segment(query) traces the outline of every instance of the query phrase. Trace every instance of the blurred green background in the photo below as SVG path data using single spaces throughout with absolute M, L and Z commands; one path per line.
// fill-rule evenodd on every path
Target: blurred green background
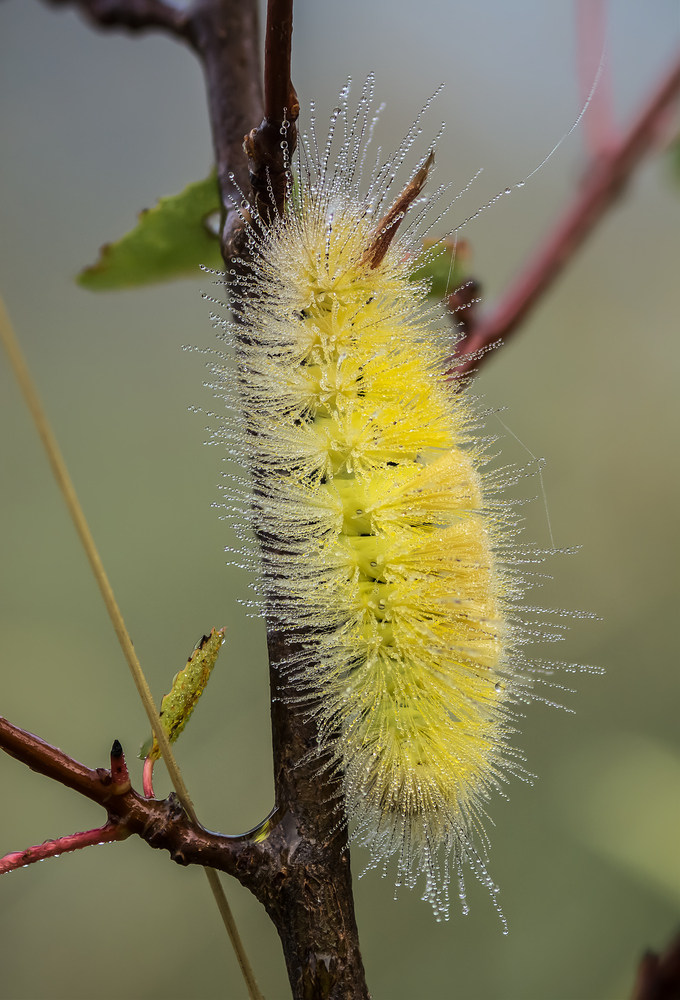
M 641 950 L 662 947 L 680 922 L 680 738 L 678 732 L 678 426 L 680 194 L 659 158 L 648 164 L 517 338 L 489 361 L 475 389 L 534 453 L 546 457 L 545 482 L 556 545 L 582 547 L 576 555 L 551 558 L 542 590 L 529 594 L 529 603 L 594 612 L 602 621 L 574 621 L 563 646 L 537 653 L 603 667 L 606 675 L 576 677 L 577 694 L 545 692 L 575 710 L 575 716 L 540 704 L 529 707 L 518 741 L 537 780 L 492 803 L 490 866 L 511 931 L 506 938 L 485 891 L 469 881 L 471 914 L 438 926 L 420 898 L 371 873 L 357 882 L 356 902 L 369 983 L 376 1000 L 624 1000 Z M 164 38 L 96 34 L 71 11 L 55 12 L 29 0 L 8 0 L 0 6 L 0 124 L 2 139 L 0 286 L 28 356 L 151 686 L 159 698 L 199 637 L 213 626 L 228 626 L 228 640 L 206 696 L 177 750 L 200 816 L 209 827 L 237 833 L 263 818 L 272 801 L 264 628 L 236 603 L 250 594 L 246 575 L 225 565 L 224 546 L 235 542 L 214 508 L 222 470 L 220 450 L 204 448 L 206 417 L 187 408 L 212 406 L 202 355 L 182 352 L 184 344 L 210 349 L 215 339 L 199 289 L 212 290 L 207 277 L 127 292 L 92 294 L 75 287 L 72 276 L 133 224 L 136 211 L 208 174 L 211 152 L 200 68 L 188 51 Z M 324 121 L 348 73 L 360 82 L 375 69 L 378 99 L 388 101 L 378 133 L 384 149 L 392 150 L 439 82 L 447 84 L 427 120 L 427 138 L 446 120 L 436 178 L 461 189 L 480 165 L 485 172 L 453 212 L 451 226 L 534 168 L 579 113 L 572 0 L 423 0 L 417 2 L 297 0 L 293 74 L 303 108 L 314 98 Z M 179 868 L 136 838 L 18 871 L 0 882 L 0 994 L 4 1000 L 129 1000 L 240 998 L 245 992 L 201 872 Z M 124 744 L 136 783 L 142 783 L 136 752 L 148 728 L 93 582 L 5 362 L 0 359 L 2 554 L 0 713 L 92 766 L 106 765 L 114 737 Z M 499 293 L 575 188 L 585 161 L 578 131 L 529 184 L 465 230 L 489 302 Z M 610 46 L 618 117 L 627 119 L 672 56 L 680 35 L 676 0 L 612 0 Z M 94 825 L 103 815 L 83 799 L 2 756 L 1 853 Z M 289 996 L 278 940 L 263 910 L 237 883 L 227 890 L 267 1000 Z M 526 539 L 548 545 L 546 510 L 539 500 L 526 506 Z M 527 454 L 506 434 L 504 457 L 524 464 Z M 532 477 L 520 485 L 525 497 L 540 492 Z M 353 850 L 355 874 L 367 859 Z M 492 416 L 489 432 L 505 433 Z

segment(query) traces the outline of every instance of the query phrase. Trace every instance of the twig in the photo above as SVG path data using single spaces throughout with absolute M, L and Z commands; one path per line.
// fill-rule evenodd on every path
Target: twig
M 91 846 L 123 840 L 130 836 L 130 831 L 119 823 L 108 820 L 104 826 L 90 830 L 69 835 L 53 840 L 46 841 L 41 844 L 22 851 L 10 853 L 0 859 L 0 874 L 4 874 L 39 861 Z M 115 739 L 111 752 L 111 779 L 114 791 L 122 795 L 130 789 L 131 783 L 121 744 Z
M 33 863 L 88 847 L 127 839 L 131 834 L 126 828 L 116 823 L 108 822 L 102 827 L 84 832 L 80 832 L 56 839 L 46 841 L 41 844 L 22 851 L 10 853 L 0 859 L 0 874 L 6 874 L 14 870 L 25 867 Z
M 256 859 L 261 849 L 250 840 L 248 834 L 231 837 L 207 831 L 188 817 L 174 792 L 164 801 L 142 797 L 131 786 L 121 793 L 110 771 L 104 768 L 91 769 L 35 736 L 0 718 L 0 748 L 35 771 L 63 784 L 106 809 L 108 816 L 107 825 L 116 825 L 120 833 L 119 840 L 136 833 L 154 848 L 168 850 L 173 860 L 179 864 L 211 865 L 247 882 L 252 859 Z
M 0 297 L 0 336 L 12 368 L 36 427 L 54 475 L 88 560 L 141 700 L 179 800 L 192 821 L 198 825 L 196 813 L 173 753 L 150 690 L 123 619 L 65 463 L 23 356 L 3 302 Z M 252 1000 L 263 1000 L 256 982 L 221 884 L 206 872 L 211 889 L 214 895 Z
M 546 240 L 526 265 L 489 317 L 481 318 L 458 343 L 451 361 L 450 375 L 457 377 L 468 375 L 478 368 L 491 347 L 510 337 L 551 285 L 608 209 L 619 196 L 642 158 L 654 144 L 667 110 L 680 92 L 680 57 L 678 57 L 627 132 L 610 150 L 593 163 L 584 180 L 581 190 Z

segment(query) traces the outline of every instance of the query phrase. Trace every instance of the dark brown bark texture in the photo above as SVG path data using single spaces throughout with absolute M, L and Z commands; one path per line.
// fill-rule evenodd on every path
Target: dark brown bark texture
M 305 760 L 318 743 L 316 725 L 306 712 L 289 699 L 293 695 L 280 668 L 281 662 L 295 651 L 282 635 L 271 631 L 268 637 L 272 702 L 272 720 L 274 773 L 277 807 L 285 813 L 279 825 L 284 833 L 279 860 L 279 870 L 268 889 L 269 899 L 256 893 L 266 907 L 281 936 L 294 995 L 310 1000 L 321 997 L 361 999 L 368 997 L 354 912 L 349 852 L 337 782 Z

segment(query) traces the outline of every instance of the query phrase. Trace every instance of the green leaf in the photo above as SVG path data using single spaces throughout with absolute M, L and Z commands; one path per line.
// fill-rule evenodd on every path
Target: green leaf
M 422 254 L 416 260 L 416 269 L 411 275 L 411 280 L 416 281 L 427 279 L 430 283 L 429 298 L 441 300 L 462 284 L 466 276 L 466 264 L 470 256 L 468 245 L 463 241 L 454 242 L 449 240 L 433 241 L 427 240 Z
M 174 676 L 170 692 L 163 697 L 160 713 L 160 719 L 169 741 L 173 743 L 181 733 L 189 720 L 206 686 L 217 659 L 224 637 L 225 629 L 217 630 L 213 628 L 209 636 L 203 636 L 195 647 L 184 668 Z M 160 756 L 160 748 L 155 738 L 151 737 L 142 746 L 139 757 L 143 759 L 147 757 L 157 760 Z
M 179 195 L 160 199 L 155 207 L 140 212 L 137 226 L 118 241 L 102 246 L 98 262 L 84 269 L 77 277 L 78 284 L 92 291 L 109 290 L 172 280 L 179 277 L 196 276 L 200 265 L 216 268 L 223 266 L 218 240 L 206 225 L 207 218 L 221 208 L 216 175 L 214 169 L 210 176 L 202 181 L 188 185 Z

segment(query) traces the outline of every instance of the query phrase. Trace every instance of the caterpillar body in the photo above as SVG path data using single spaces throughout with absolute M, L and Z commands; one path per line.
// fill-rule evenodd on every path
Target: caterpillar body
M 232 451 L 249 469 L 253 491 L 249 504 L 260 549 L 260 584 L 265 614 L 303 649 L 287 664 L 300 698 L 318 718 L 319 766 L 332 767 L 340 778 L 351 833 L 370 848 L 373 865 L 397 855 L 398 882 L 413 886 L 424 873 L 424 894 L 439 918 L 448 916 L 448 886 L 451 862 L 461 881 L 464 862 L 495 893 L 476 841 L 483 837 L 480 818 L 490 794 L 518 764 L 508 742 L 512 728 L 511 706 L 522 694 L 525 677 L 518 668 L 518 628 L 509 614 L 522 586 L 504 558 L 513 532 L 509 514 L 495 495 L 498 483 L 483 474 L 484 446 L 477 437 L 473 402 L 446 381 L 444 360 L 451 347 L 451 323 L 427 301 L 427 284 L 411 280 L 419 244 L 418 221 L 396 237 L 394 230 L 424 183 L 431 158 L 423 162 L 409 184 L 410 195 L 384 214 L 391 180 L 420 130 L 417 121 L 398 151 L 374 172 L 366 194 L 361 193 L 361 171 L 370 137 L 370 95 L 365 92 L 353 123 L 344 106 L 333 114 L 344 125 L 344 140 L 336 163 L 329 167 L 332 133 L 322 155 L 304 135 L 285 216 L 268 225 L 249 228 L 249 255 L 234 283 L 231 306 L 237 322 L 222 322 L 235 354 L 235 370 L 221 370 L 222 390 L 239 413 L 225 435 Z

